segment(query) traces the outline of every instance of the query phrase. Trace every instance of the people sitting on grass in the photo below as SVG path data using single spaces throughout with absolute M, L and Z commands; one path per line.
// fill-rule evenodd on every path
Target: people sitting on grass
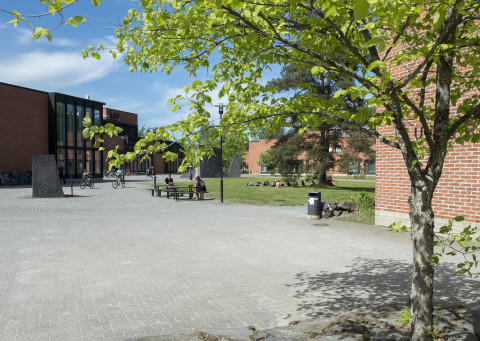
M 264 184 L 262 184 L 259 180 L 256 184 L 248 182 L 247 182 L 246 186 L 264 186 Z

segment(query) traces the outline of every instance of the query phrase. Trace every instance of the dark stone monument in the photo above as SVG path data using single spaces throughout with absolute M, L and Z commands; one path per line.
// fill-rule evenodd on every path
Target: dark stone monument
M 234 155 L 234 156 L 228 170 L 228 172 L 223 176 L 228 177 L 241 177 L 241 155 L 239 154 Z
M 202 178 L 220 178 L 222 173 L 222 166 L 220 154 L 220 148 L 213 148 L 215 154 L 210 157 L 206 156 L 200 162 L 199 168 L 195 169 L 195 176 L 199 176 Z
M 63 190 L 60 182 L 58 169 L 56 164 L 55 155 L 33 155 L 32 176 L 32 197 L 37 198 L 65 197 L 64 196 Z
M 220 152 L 220 148 L 213 148 L 215 154 L 209 158 L 206 155 L 200 162 L 200 167 L 195 169 L 195 176 L 199 176 L 202 178 L 220 178 L 223 172 L 221 159 Z M 241 155 L 238 154 L 234 156 L 230 165 L 228 172 L 223 174 L 224 177 L 241 177 Z

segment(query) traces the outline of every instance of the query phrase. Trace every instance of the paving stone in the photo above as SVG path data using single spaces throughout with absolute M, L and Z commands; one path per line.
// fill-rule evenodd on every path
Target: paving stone
M 32 189 L 27 187 L 0 187 L 0 340 L 62 341 L 67 340 L 134 340 L 147 337 L 192 339 L 195 332 L 232 329 L 232 333 L 219 333 L 218 340 L 227 338 L 248 341 L 246 327 L 253 326 L 258 330 L 279 329 L 269 332 L 272 338 L 296 339 L 309 331 L 323 329 L 333 320 L 351 311 L 379 311 L 391 302 L 404 302 L 408 298 L 411 255 L 411 242 L 406 235 L 391 234 L 385 228 L 332 220 L 319 230 L 308 220 L 306 207 L 260 207 L 228 203 L 220 204 L 219 200 L 178 202 L 151 196 L 141 178 L 127 177 L 126 188 L 113 189 L 110 181 L 96 183 L 94 188 L 81 190 L 75 180 L 73 195 L 65 198 L 32 198 Z M 474 292 L 472 288 L 478 288 L 478 278 L 466 283 L 456 278 L 455 288 L 465 288 L 461 298 L 470 298 L 465 292 Z M 448 285 L 442 294 L 447 297 L 455 292 Z M 306 321 L 281 329 L 293 319 Z M 68 183 L 62 189 L 68 194 L 72 191 Z M 442 291 L 442 281 L 438 280 L 435 287 Z
M 384 341 L 408 341 L 409 337 L 408 333 L 398 331 L 389 329 L 375 328 L 371 329 L 370 329 L 369 333 L 371 340 Z

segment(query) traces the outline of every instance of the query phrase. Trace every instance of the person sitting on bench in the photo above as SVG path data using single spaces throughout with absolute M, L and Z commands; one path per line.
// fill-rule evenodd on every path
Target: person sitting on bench
M 198 201 L 200 197 L 198 192 L 204 192 L 206 191 L 206 187 L 204 181 L 198 176 L 194 179 L 196 180 L 196 184 L 195 189 L 196 187 L 196 195 Z
M 165 182 L 164 180 L 165 185 L 174 185 L 174 181 L 171 176 L 171 174 L 168 174 L 167 178 L 165 178 Z

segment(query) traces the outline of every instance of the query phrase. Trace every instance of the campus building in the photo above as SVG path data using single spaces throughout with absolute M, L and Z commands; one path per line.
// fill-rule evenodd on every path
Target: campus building
M 466 224 L 480 224 L 480 144 L 467 142 L 463 144 L 455 144 L 447 154 L 440 180 L 436 188 L 433 200 L 433 206 L 436 225 L 445 224 L 447 220 L 459 215 L 464 216 Z M 411 186 L 405 162 L 400 151 L 376 140 L 376 165 L 375 214 L 376 224 L 388 226 L 392 223 L 400 221 L 408 225 L 410 221 L 408 200 Z M 409 120 L 410 128 L 409 133 L 411 140 L 417 140 L 424 137 L 422 126 L 419 121 Z M 399 65 L 394 66 L 390 65 L 388 70 L 395 78 L 400 79 L 408 73 L 411 66 Z M 395 136 L 393 126 L 382 126 L 377 129 L 383 136 Z M 457 102 L 458 106 L 466 99 L 478 95 L 480 91 L 472 92 L 465 91 Z M 434 83 L 426 87 L 426 98 L 435 98 L 436 87 Z M 391 50 L 392 55 L 402 50 L 402 46 L 398 45 Z M 456 107 L 450 106 L 450 115 L 456 115 Z
M 23 173 L 32 169 L 32 155 L 55 154 L 58 167 L 64 167 L 66 177 L 80 177 L 84 169 L 100 178 L 108 167 L 108 151 L 113 149 L 117 146 L 120 153 L 131 151 L 138 140 L 138 115 L 123 111 L 105 107 L 105 103 L 91 100 L 88 95 L 84 98 L 77 97 L 55 92 L 46 92 L 4 83 L 0 83 L 0 118 L 2 132 L 0 136 L 0 172 L 10 172 Z M 124 168 L 143 173 L 147 167 L 154 167 L 155 173 L 176 173 L 181 160 L 165 163 L 160 153 L 142 161 L 142 156 L 138 156 L 135 161 L 124 164 Z M 90 117 L 92 123 L 98 126 L 111 122 L 123 129 L 121 135 L 111 138 L 107 135 L 102 136 L 104 143 L 95 145 L 94 141 L 82 137 L 83 128 L 82 121 L 85 116 Z M 180 146 L 173 144 L 171 150 L 179 153 L 181 158 Z M 104 151 L 98 150 L 103 145 Z
M 279 139 L 260 139 L 257 141 L 249 141 L 247 150 L 244 155 L 245 157 L 245 166 L 252 174 L 270 173 L 270 169 L 265 166 L 259 164 L 260 154 L 275 146 Z M 363 160 L 361 165 L 352 165 L 351 169 L 352 173 L 357 173 L 364 169 L 367 174 L 375 174 L 375 161 L 370 161 L 369 163 L 367 156 L 363 154 L 359 154 L 358 157 Z M 329 150 L 337 160 L 339 158 L 343 148 L 349 147 L 345 143 L 345 137 L 342 142 L 333 147 L 331 146 Z M 305 152 L 299 155 L 298 160 L 292 160 L 292 164 L 294 164 L 303 165 L 306 157 Z M 339 168 L 334 168 L 329 172 L 340 174 Z

